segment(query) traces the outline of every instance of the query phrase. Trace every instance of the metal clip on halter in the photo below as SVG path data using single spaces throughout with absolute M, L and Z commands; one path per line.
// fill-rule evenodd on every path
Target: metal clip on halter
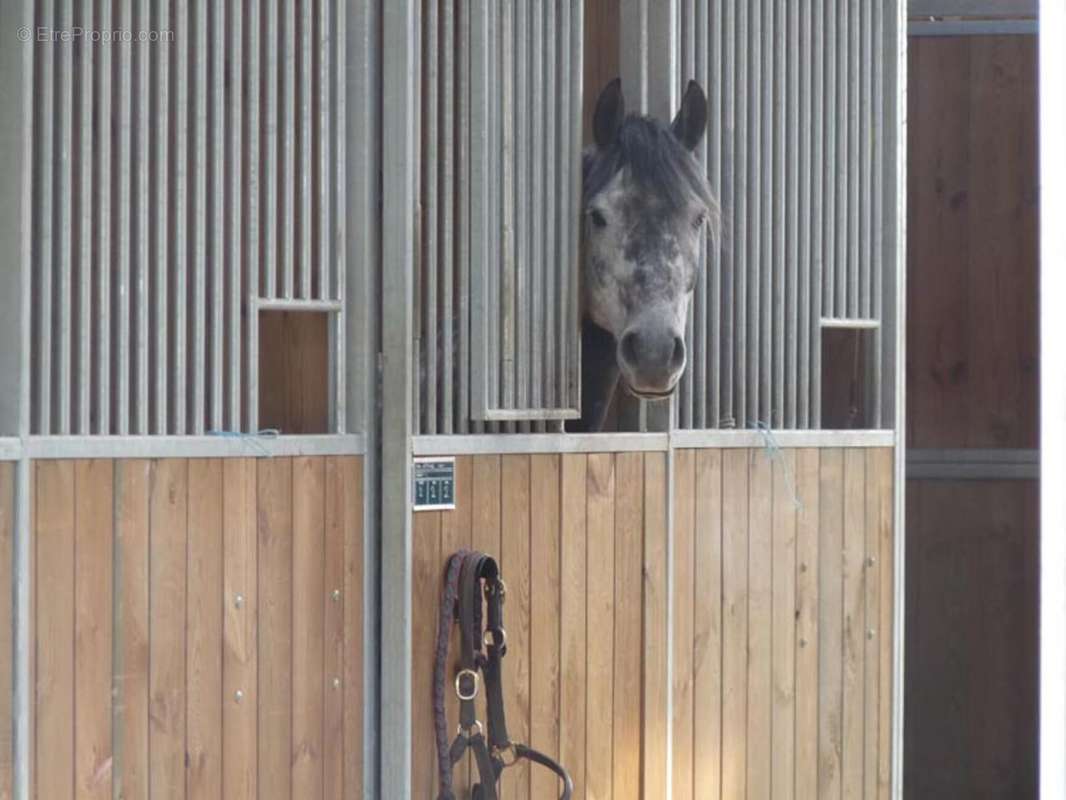
M 478 672 L 472 669 L 463 669 L 456 675 L 455 682 L 455 691 L 459 700 L 464 701 L 470 701 L 476 698 L 479 691 L 480 681 L 480 676 Z M 469 694 L 465 694 L 462 690 L 462 680 L 465 676 L 472 677 L 473 687 Z

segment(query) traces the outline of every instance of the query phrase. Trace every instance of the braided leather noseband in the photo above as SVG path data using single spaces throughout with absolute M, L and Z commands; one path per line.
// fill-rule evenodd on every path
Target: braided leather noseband
M 572 782 L 564 768 L 551 758 L 522 744 L 513 743 L 507 733 L 502 690 L 502 659 L 506 652 L 506 632 L 503 626 L 502 610 L 506 594 L 506 588 L 494 559 L 483 553 L 461 549 L 449 559 L 441 601 L 436 648 L 433 701 L 438 759 L 439 787 L 438 800 L 457 800 L 452 789 L 452 770 L 468 749 L 473 751 L 479 777 L 471 792 L 471 800 L 497 800 L 497 783 L 504 769 L 524 758 L 552 770 L 563 782 L 562 800 L 571 800 Z M 448 646 L 451 626 L 456 620 L 460 627 L 461 667 L 454 679 L 454 690 L 460 701 L 460 719 L 458 733 L 449 748 L 445 702 Z M 475 699 L 483 687 L 486 697 L 487 731 L 476 717 Z M 488 618 L 483 629 L 483 596 Z

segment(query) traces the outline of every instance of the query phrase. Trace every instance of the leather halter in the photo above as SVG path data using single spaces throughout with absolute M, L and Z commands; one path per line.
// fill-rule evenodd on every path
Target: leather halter
M 440 608 L 434 674 L 434 710 L 438 763 L 439 791 L 437 800 L 457 800 L 452 788 L 452 771 L 468 749 L 473 751 L 480 781 L 472 789 L 471 800 L 498 800 L 497 784 L 502 771 L 524 758 L 552 770 L 563 782 L 562 800 L 570 800 L 573 791 L 571 779 L 564 768 L 551 758 L 525 745 L 512 742 L 507 732 L 502 689 L 502 660 L 507 648 L 502 612 L 507 591 L 495 560 L 483 552 L 460 550 L 449 559 Z M 447 657 L 451 625 L 457 621 L 460 628 L 461 655 L 460 666 L 452 687 L 459 699 L 460 720 L 457 734 L 449 747 L 444 697 L 447 690 Z M 486 696 L 487 728 L 476 718 L 476 698 L 483 690 Z M 483 627 L 483 606 L 487 613 Z

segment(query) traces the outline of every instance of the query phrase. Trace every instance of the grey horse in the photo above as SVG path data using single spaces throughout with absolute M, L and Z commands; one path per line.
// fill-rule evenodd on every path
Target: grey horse
M 703 89 L 693 80 L 688 85 L 679 111 L 669 127 L 654 118 L 626 114 L 620 79 L 615 79 L 604 88 L 596 103 L 593 121 L 593 142 L 583 154 L 582 303 L 582 418 L 571 425 L 571 431 L 601 431 L 618 384 L 640 399 L 666 399 L 674 392 L 686 365 L 685 329 L 690 301 L 697 281 L 701 239 L 718 226 L 718 206 L 702 169 L 693 152 L 706 131 L 707 103 Z

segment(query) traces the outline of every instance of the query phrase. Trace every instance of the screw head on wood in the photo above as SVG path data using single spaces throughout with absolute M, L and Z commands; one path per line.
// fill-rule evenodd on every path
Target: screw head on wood
M 876 561 L 876 559 L 872 556 L 871 556 L 866 559 L 866 565 L 867 567 L 871 567 L 875 565 Z
M 806 572 L 808 568 L 806 562 L 801 562 L 800 567 L 800 571 L 802 572 Z
M 235 608 L 240 609 L 244 606 L 244 597 L 242 593 L 237 593 L 234 597 L 234 604 Z
M 871 628 L 867 630 L 867 638 L 871 640 L 875 637 L 875 630 Z
M 332 680 L 332 686 L 334 690 L 339 689 L 341 685 L 341 681 L 339 677 L 334 677 Z
M 807 645 L 807 639 L 805 638 L 801 638 L 799 642 L 800 646 L 802 647 L 806 647 Z
M 332 601 L 336 602 L 340 600 L 341 596 L 341 589 L 334 589 L 331 593 L 331 597 Z
M 237 689 L 234 694 L 234 701 L 237 703 L 241 703 L 244 697 L 243 690 Z

